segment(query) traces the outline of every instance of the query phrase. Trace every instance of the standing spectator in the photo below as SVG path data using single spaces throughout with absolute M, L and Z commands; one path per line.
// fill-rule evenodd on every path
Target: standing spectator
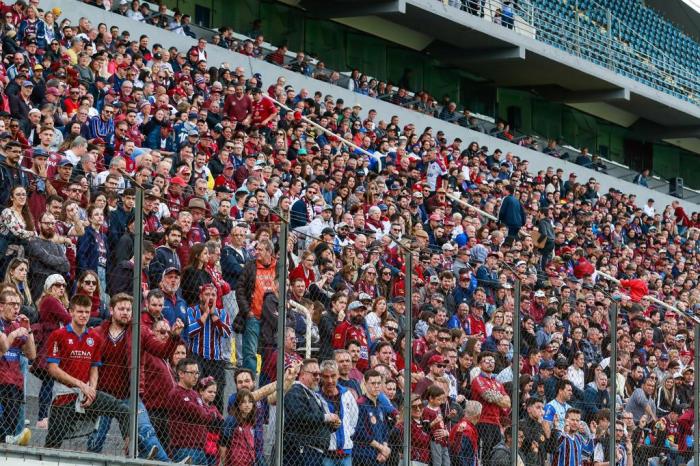
M 191 464 L 203 465 L 208 464 L 204 450 L 209 429 L 219 427 L 223 420 L 215 407 L 206 407 L 198 392 L 194 390 L 198 383 L 200 372 L 197 362 L 189 357 L 178 361 L 176 370 L 178 382 L 168 395 L 169 417 L 169 429 L 170 449 L 172 453 L 172 461 L 177 462 L 182 461 L 183 463 L 189 460 Z
M 0 355 L 0 398 L 3 408 L 2 419 L 0 419 L 0 442 L 26 446 L 31 438 L 31 431 L 24 427 L 18 435 L 14 434 L 18 423 L 25 421 L 20 418 L 24 401 L 24 375 L 20 367 L 20 354 L 32 361 L 36 356 L 36 348 L 33 334 L 30 328 L 29 319 L 19 312 L 22 304 L 20 295 L 15 290 L 5 290 L 0 295 Z
M 71 323 L 71 316 L 67 310 L 68 302 L 66 291 L 66 282 L 62 275 L 55 274 L 48 277 L 44 284 L 43 292 L 37 301 L 40 322 L 32 327 L 35 334 L 35 341 L 38 348 L 38 356 L 31 366 L 31 371 L 42 383 L 39 392 L 39 401 L 38 418 L 36 427 L 43 430 L 47 429 L 49 408 L 52 400 L 52 394 L 54 383 L 53 378 L 47 373 L 47 360 L 48 348 L 46 344 L 51 333 L 61 327 Z
M 327 405 L 329 412 L 337 415 L 340 420 L 340 427 L 330 435 L 330 443 L 328 450 L 324 452 L 323 466 L 350 466 L 352 462 L 352 451 L 353 445 L 352 438 L 355 432 L 358 418 L 358 408 L 355 397 L 350 390 L 338 384 L 339 373 L 337 363 L 333 360 L 325 360 L 320 364 L 321 378 L 321 395 Z
M 11 194 L 14 188 L 18 186 L 24 187 L 25 189 L 29 189 L 29 178 L 25 172 L 19 164 L 22 154 L 22 147 L 20 143 L 13 141 L 9 141 L 4 147 L 3 153 L 4 157 L 4 163 L 0 164 L 0 205 L 5 206 L 9 204 Z
M 498 220 L 508 228 L 508 238 L 515 239 L 517 238 L 520 230 L 525 223 L 526 215 L 522 204 L 514 195 L 515 191 L 515 187 L 509 183 L 505 188 L 505 189 L 508 194 L 503 200 L 498 215 Z
M 131 326 L 133 298 L 124 293 L 117 293 L 110 300 L 110 319 L 106 320 L 96 329 L 104 344 L 101 350 L 103 364 L 97 389 L 113 396 L 127 406 L 129 398 L 129 369 L 131 365 Z M 140 457 L 162 461 L 169 461 L 167 456 L 155 433 L 143 403 L 139 400 L 138 428 Z M 141 352 L 149 353 L 157 357 L 166 358 L 170 356 L 180 341 L 179 335 L 185 325 L 180 321 L 173 326 L 170 340 L 160 341 L 147 327 L 141 334 Z M 88 440 L 88 451 L 101 452 L 112 419 L 103 415 Z
M 366 370 L 364 375 L 365 395 L 358 399 L 359 416 L 354 438 L 353 464 L 367 466 L 385 463 L 392 453 L 387 441 L 389 428 L 393 426 L 396 413 L 392 408 L 391 412 L 379 402 L 379 397 L 384 380 L 382 375 L 374 369 Z
M 479 435 L 480 447 L 483 462 L 487 463 L 492 450 L 501 440 L 500 420 L 501 410 L 511 408 L 510 399 L 501 383 L 496 380 L 494 375 L 495 357 L 493 353 L 487 352 L 480 352 L 477 361 L 480 371 L 479 375 L 472 381 L 471 388 L 472 399 L 482 404 L 482 414 L 476 426 Z
M 350 341 L 356 341 L 360 348 L 359 358 L 357 362 L 357 369 L 364 372 L 369 366 L 369 349 L 371 342 L 368 330 L 364 320 L 364 315 L 367 307 L 359 301 L 353 301 L 348 307 L 347 315 L 345 320 L 336 326 L 333 338 L 333 348 L 337 350 L 345 348 Z
M 274 247 L 271 241 L 267 240 L 258 242 L 255 249 L 257 258 L 246 263 L 237 285 L 236 295 L 239 308 L 239 312 L 235 319 L 234 326 L 235 332 L 243 334 L 242 343 L 242 366 L 254 372 L 257 370 L 257 356 L 258 341 L 260 334 L 260 323 L 262 315 L 263 299 L 266 293 L 273 289 L 273 282 L 276 278 L 276 262 L 273 257 Z
M 123 438 L 128 436 L 128 408 L 112 396 L 96 390 L 99 379 L 98 368 L 101 364 L 101 355 L 102 339 L 95 330 L 86 328 L 91 310 L 91 300 L 85 296 L 77 295 L 71 299 L 70 305 L 71 323 L 53 332 L 48 338 L 46 346 L 48 350 L 48 372 L 55 381 L 55 395 L 48 423 L 48 431 L 45 443 L 45 448 L 60 448 L 64 439 L 71 436 L 79 421 L 86 416 L 93 421 L 100 415 L 115 417 L 118 421 Z
M 482 406 L 478 401 L 468 400 L 465 403 L 463 419 L 455 424 L 450 433 L 450 448 L 452 455 L 452 463 L 456 466 L 470 466 L 478 464 L 479 450 L 478 451 L 479 443 L 476 427 L 482 412 Z
M 108 246 L 106 235 L 102 231 L 102 227 L 104 220 L 104 210 L 97 205 L 93 205 L 88 208 L 87 213 L 89 224 L 85 229 L 85 233 L 78 239 L 77 248 L 77 274 L 90 270 L 95 271 L 99 279 L 100 285 L 103 295 L 100 300 L 107 302 L 106 295 L 107 286 L 106 271 L 107 263 L 109 255 Z
M 308 359 L 303 361 L 298 379 L 286 395 L 284 407 L 285 422 L 284 449 L 285 455 L 284 460 L 287 465 L 303 465 L 320 466 L 323 462 L 323 455 L 328 451 L 331 439 L 331 433 L 341 427 L 341 420 L 338 414 L 329 412 L 326 401 L 317 393 L 319 389 L 320 369 L 316 359 Z
M 552 460 L 552 464 L 560 465 L 579 466 L 583 466 L 583 452 L 592 457 L 594 447 L 592 439 L 586 438 L 584 429 L 585 425 L 581 420 L 581 415 L 580 411 L 574 408 L 569 408 L 565 414 L 564 425 L 564 429 L 557 432 L 558 436 L 556 449 Z
M 217 383 L 218 388 L 214 402 L 219 411 L 223 411 L 223 393 L 226 382 L 225 369 L 227 362 L 223 357 L 224 348 L 222 346 L 231 331 L 230 327 L 231 323 L 227 312 L 223 309 L 216 308 L 216 288 L 210 284 L 201 285 L 199 296 L 199 302 L 196 306 L 188 308 L 188 341 L 190 353 L 200 366 L 204 377 L 213 376 Z
M 24 254 L 24 246 L 26 242 L 36 236 L 33 220 L 27 205 L 27 191 L 23 186 L 18 185 L 10 190 L 10 206 L 4 209 L 0 215 L 0 273 L 4 274 L 5 269 L 13 257 L 22 257 Z
M 644 415 L 653 420 L 657 420 L 656 409 L 655 394 L 656 382 L 654 378 L 648 377 L 643 383 L 641 387 L 635 389 L 627 402 L 625 409 L 632 414 L 635 422 L 638 422 L 640 418 Z
M 221 436 L 219 440 L 220 450 L 220 459 L 225 466 L 249 466 L 256 463 L 256 449 L 250 447 L 255 444 L 256 424 L 258 415 L 255 398 L 249 390 L 242 389 L 237 392 L 235 400 L 229 410 L 231 414 L 227 419 Z
M 445 391 L 436 384 L 427 388 L 423 395 L 427 402 L 421 418 L 425 428 L 431 435 L 430 447 L 431 455 L 431 465 L 438 466 L 450 466 L 450 458 L 448 446 L 449 432 L 446 427 L 446 422 L 442 415 L 443 407 L 447 399 Z
M 29 241 L 26 251 L 30 264 L 29 273 L 29 280 L 32 298 L 37 302 L 43 290 L 43 285 L 49 276 L 55 274 L 67 276 L 69 272 L 70 267 L 65 255 L 65 245 L 55 242 L 56 232 L 56 221 L 54 216 L 50 212 L 45 212 L 41 217 L 39 223 L 39 235 Z
M 189 258 L 189 263 L 182 273 L 181 284 L 182 282 L 182 295 L 188 306 L 192 307 L 198 302 L 201 291 L 201 287 L 211 283 L 213 280 L 205 268 L 209 261 L 209 253 L 204 243 L 198 243 L 191 247 Z

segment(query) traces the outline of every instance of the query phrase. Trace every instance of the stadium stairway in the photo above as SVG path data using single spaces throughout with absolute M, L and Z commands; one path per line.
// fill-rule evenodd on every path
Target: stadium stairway
M 642 207 L 650 197 L 660 206 L 670 205 L 672 201 L 679 201 L 689 213 L 700 210 L 697 204 L 662 193 L 565 161 L 511 143 L 485 134 L 472 131 L 438 119 L 396 106 L 392 104 L 352 92 L 346 89 L 304 76 L 257 59 L 251 58 L 225 49 L 210 45 L 207 50 L 210 65 L 228 64 L 232 69 L 238 66 L 244 67 L 249 75 L 261 73 L 265 89 L 280 76 L 284 76 L 287 82 L 296 89 L 307 88 L 311 93 L 318 91 L 343 99 L 346 105 L 361 104 L 364 115 L 370 109 L 376 109 L 379 119 L 387 121 L 394 115 L 399 117 L 401 126 L 412 122 L 419 132 L 430 126 L 436 132 L 442 129 L 449 142 L 457 137 L 462 138 L 464 148 L 472 141 L 476 141 L 480 146 L 487 146 L 491 152 L 498 147 L 505 152 L 511 152 L 523 160 L 528 160 L 531 174 L 548 167 L 561 168 L 567 173 L 575 172 L 580 180 L 587 180 L 593 176 L 601 185 L 600 194 L 606 194 L 610 188 L 618 189 L 628 194 L 636 194 L 638 206 Z M 109 26 L 116 25 L 121 31 L 128 30 L 133 38 L 146 33 L 150 39 L 150 44 L 159 43 L 166 47 L 174 46 L 184 51 L 196 44 L 196 40 L 186 36 L 180 35 L 149 25 L 73 0 L 42 0 L 42 8 L 47 10 L 57 6 L 63 10 L 61 18 L 67 17 L 76 25 L 80 17 L 86 16 L 95 26 L 102 21 Z

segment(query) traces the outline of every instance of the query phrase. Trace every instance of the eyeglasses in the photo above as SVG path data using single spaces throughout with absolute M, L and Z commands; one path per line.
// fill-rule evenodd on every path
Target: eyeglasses
M 86 280 L 82 282 L 84 283 L 82 284 L 87 285 L 96 285 L 97 283 L 97 281 L 93 280 Z
M 396 332 L 398 331 L 398 327 L 394 327 L 393 326 L 389 327 L 386 327 L 386 329 L 387 331 Z
M 9 301 L 10 302 L 6 301 L 2 303 L 13 307 L 19 308 L 21 306 L 21 302 Z
M 411 408 L 414 410 L 419 410 L 423 409 L 423 406 L 420 404 L 416 404 L 411 406 Z
M 199 375 L 200 373 L 200 371 L 198 370 L 194 371 L 182 371 L 183 373 L 193 375 Z
M 161 335 L 165 335 L 169 332 L 166 330 L 160 330 L 155 333 L 157 333 Z
M 64 288 L 67 286 L 63 283 L 55 283 L 57 284 L 53 284 L 52 287 L 59 287 Z
M 305 372 L 316 378 L 316 377 L 320 377 L 320 371 L 303 371 Z
M 440 336 L 439 341 L 449 341 L 452 339 L 449 337 L 441 337 Z

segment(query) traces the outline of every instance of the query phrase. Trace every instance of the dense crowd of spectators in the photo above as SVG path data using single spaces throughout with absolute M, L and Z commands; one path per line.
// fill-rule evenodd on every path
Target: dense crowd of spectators
M 698 285 L 699 219 L 677 203 L 657 209 L 652 198 L 643 205 L 615 188 L 603 194 L 595 178 L 579 183 L 576 174 L 552 169 L 531 173 L 527 160 L 426 129 L 329 96 L 287 86 L 283 77 L 263 83 L 261 77 L 207 63 L 206 39 L 185 51 L 152 43 L 147 35 L 130 36 L 115 26 L 60 20 L 61 10 L 41 11 L 39 1 L 3 6 L 2 111 L 0 115 L 0 263 L 4 280 L 0 288 L 0 441 L 28 445 L 33 431 L 47 430 L 43 445 L 58 449 L 69 439 L 85 437 L 87 451 L 103 452 L 114 419 L 127 438 L 133 283 L 142 287 L 138 429 L 140 457 L 203 464 L 266 465 L 274 451 L 278 351 L 284 359 L 284 461 L 291 465 L 399 464 L 402 453 L 402 406 L 411 404 L 411 459 L 420 464 L 510 465 L 510 445 L 515 442 L 526 465 L 608 463 L 610 348 L 608 311 L 614 299 L 619 303 L 617 365 L 619 425 L 615 426 L 617 464 L 686 463 L 692 446 L 694 388 L 692 327 L 684 315 L 700 310 Z M 286 327 L 278 328 L 280 222 L 289 222 Z M 521 323 L 520 377 L 513 381 L 513 326 Z M 143 232 L 135 232 L 135 190 L 144 189 Z M 27 395 L 38 402 L 36 425 L 25 427 Z M 135 0 L 124 12 L 137 22 L 152 15 Z M 410 381 L 404 379 L 406 334 L 413 335 Z M 413 321 L 406 320 L 406 277 L 412 276 Z M 143 239 L 142 270 L 134 271 L 134 238 Z M 515 407 L 521 416 L 517 440 L 508 427 Z M 517 382 L 522 406 L 512 407 L 509 391 Z M 27 393 L 29 373 L 41 381 L 37 393 Z M 516 311 L 513 292 L 517 280 L 522 290 L 521 308 Z M 650 295 L 680 310 L 680 314 L 652 304 Z M 414 268 L 406 271 L 404 248 L 412 250 Z M 160 25 L 179 33 L 164 16 L 155 16 Z M 621 280 L 619 285 L 601 279 L 598 270 Z M 284 332 L 284 349 L 276 346 L 278 330 Z M 229 372 L 236 387 L 225 387 Z M 469 205 L 451 200 L 458 193 Z

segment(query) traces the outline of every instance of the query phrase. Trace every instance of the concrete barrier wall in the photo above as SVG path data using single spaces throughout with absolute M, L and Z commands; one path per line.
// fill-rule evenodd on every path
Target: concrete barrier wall
M 242 66 L 250 73 L 261 73 L 265 85 L 272 83 L 280 76 L 284 76 L 288 84 L 292 84 L 297 91 L 302 88 L 329 94 L 336 98 L 342 98 L 346 105 L 362 104 L 364 113 L 373 108 L 377 111 L 379 119 L 388 121 L 393 114 L 399 116 L 401 124 L 414 123 L 419 131 L 426 127 L 432 127 L 434 133 L 440 130 L 444 131 L 449 140 L 458 137 L 464 141 L 464 146 L 473 140 L 491 150 L 499 148 L 505 152 L 511 152 L 521 158 L 528 161 L 532 172 L 545 169 L 550 166 L 563 169 L 565 173 L 575 172 L 580 180 L 586 180 L 590 177 L 594 177 L 601 183 L 601 194 L 605 194 L 612 187 L 637 196 L 638 203 L 641 207 L 649 197 L 654 198 L 658 209 L 669 204 L 677 198 L 652 190 L 564 161 L 516 145 L 481 133 L 475 132 L 435 118 L 405 109 L 389 103 L 354 93 L 346 89 L 306 77 L 260 60 L 252 58 L 214 46 L 208 46 L 207 51 L 210 64 L 217 66 L 226 62 L 232 67 Z M 72 0 L 42 0 L 42 8 L 60 7 L 63 11 L 61 18 L 68 17 L 75 25 L 82 16 L 88 17 L 93 25 L 103 22 L 110 26 L 116 25 L 122 30 L 128 30 L 133 38 L 144 33 L 150 37 L 150 44 L 159 43 L 166 47 L 174 46 L 185 51 L 197 43 L 194 39 L 131 20 L 125 17 Z M 699 211 L 698 205 L 687 201 L 679 200 L 688 212 Z

